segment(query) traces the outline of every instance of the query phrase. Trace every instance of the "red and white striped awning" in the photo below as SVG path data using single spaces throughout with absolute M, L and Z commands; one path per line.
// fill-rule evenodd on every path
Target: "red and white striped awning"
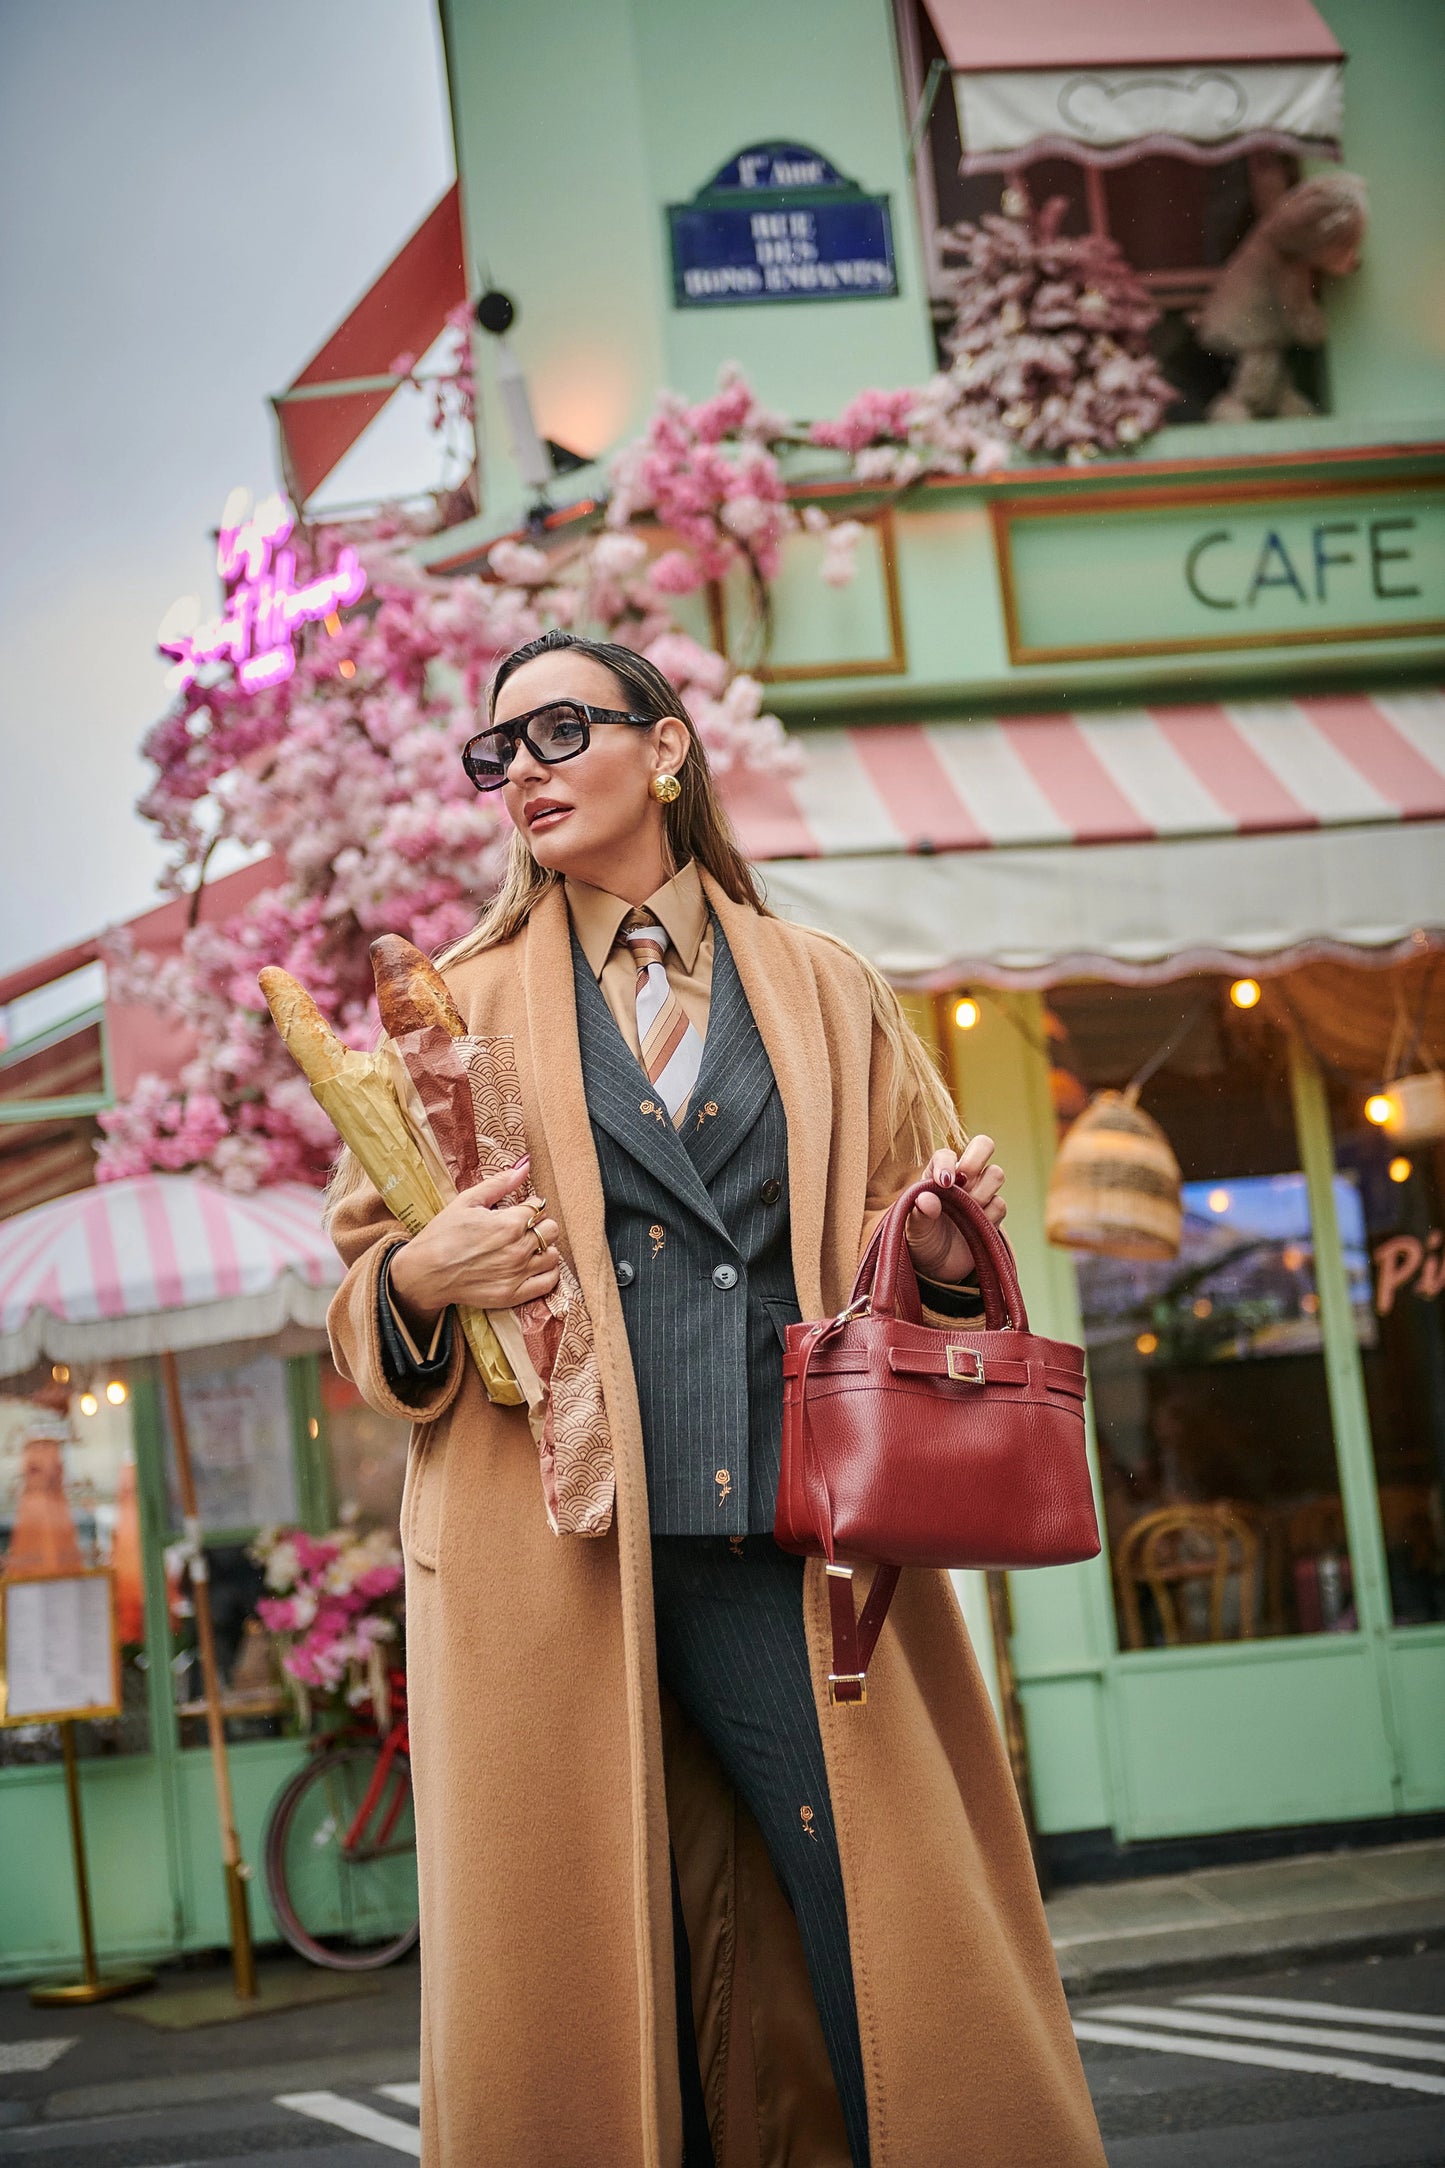
M 747 855 L 760 860 L 968 850 L 991 846 L 1104 844 L 1187 836 L 1277 833 L 1338 825 L 1445 819 L 1445 693 L 1431 692 L 1022 716 L 957 723 L 897 723 L 799 733 L 804 766 L 796 778 L 730 774 L 724 787 Z
M 1376 959 L 1445 928 L 1445 700 L 1435 691 L 1030 715 L 952 723 L 904 723 L 799 732 L 803 768 L 796 776 L 729 775 L 723 788 L 746 853 L 766 864 L 769 896 L 791 915 L 825 925 L 865 950 L 900 984 L 945 985 L 971 975 L 999 984 L 1036 984 L 1083 973 L 1156 978 L 1202 967 L 1277 969 L 1306 955 L 1368 953 Z
M 103 1360 L 274 1336 L 290 1324 L 319 1329 L 342 1269 L 322 1226 L 320 1193 L 288 1183 L 251 1194 L 233 1193 L 198 1175 L 143 1175 L 105 1184 L 43 1204 L 0 1224 L 0 1377 L 16 1375 L 40 1360 Z

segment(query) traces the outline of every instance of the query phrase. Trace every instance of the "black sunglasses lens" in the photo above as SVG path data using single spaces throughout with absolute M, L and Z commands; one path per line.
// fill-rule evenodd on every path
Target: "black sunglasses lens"
M 507 769 L 516 750 L 516 738 L 511 732 L 489 731 L 479 734 L 467 743 L 462 756 L 465 772 L 479 792 L 496 789 L 505 782 Z
M 586 716 L 570 703 L 558 702 L 538 710 L 526 718 L 527 741 L 539 759 L 546 763 L 555 763 L 574 756 L 585 748 L 589 736 Z

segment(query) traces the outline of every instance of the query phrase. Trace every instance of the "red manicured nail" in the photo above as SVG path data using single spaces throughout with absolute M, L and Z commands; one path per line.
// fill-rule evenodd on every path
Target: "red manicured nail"
M 953 1186 L 954 1180 L 954 1175 L 950 1172 L 945 1171 L 940 1174 L 938 1178 L 940 1185 L 945 1188 Z

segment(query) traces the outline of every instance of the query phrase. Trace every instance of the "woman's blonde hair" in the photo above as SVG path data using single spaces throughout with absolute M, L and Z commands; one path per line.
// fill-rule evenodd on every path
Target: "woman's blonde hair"
M 732 901 L 772 917 L 759 878 L 741 850 L 718 794 L 704 745 L 675 686 L 654 664 L 630 648 L 555 629 L 517 647 L 500 661 L 488 691 L 488 717 L 493 716 L 501 688 L 516 671 L 541 655 L 572 651 L 607 668 L 622 689 L 629 712 L 654 718 L 675 717 L 686 727 L 689 745 L 678 773 L 681 794 L 663 809 L 665 843 L 673 869 L 695 861 Z M 865 974 L 875 1021 L 887 1046 L 890 1063 L 889 1120 L 895 1138 L 911 1125 L 920 1158 L 942 1143 L 961 1148 L 967 1134 L 930 1053 L 903 1014 L 893 989 L 868 959 L 822 928 L 808 930 L 854 958 Z M 560 874 L 537 863 L 520 829 L 513 832 L 503 881 L 473 930 L 436 956 L 440 969 L 463 962 L 513 938 L 526 923 L 541 897 L 563 880 Z M 361 1179 L 349 1152 L 341 1152 L 325 1197 L 327 1220 Z

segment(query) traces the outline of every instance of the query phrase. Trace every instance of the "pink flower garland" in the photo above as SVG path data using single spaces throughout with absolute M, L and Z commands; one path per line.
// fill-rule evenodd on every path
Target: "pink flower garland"
M 725 369 L 714 396 L 695 405 L 665 393 L 643 437 L 615 458 L 605 526 L 545 546 L 513 539 L 493 543 L 484 575 L 435 577 L 409 554 L 428 523 L 390 506 L 363 523 L 296 530 L 301 571 L 324 571 L 348 542 L 363 556 L 369 592 L 332 633 L 310 627 L 290 681 L 248 697 L 218 665 L 181 695 L 143 742 L 155 775 L 138 808 L 172 848 L 166 888 L 194 895 L 220 843 L 271 853 L 279 879 L 230 920 L 196 925 L 169 961 L 110 943 L 111 994 L 158 1008 L 189 1031 L 195 1050 L 174 1084 L 145 1076 L 123 1103 L 103 1115 L 97 1179 L 110 1180 L 152 1169 L 204 1168 L 232 1188 L 325 1179 L 336 1141 L 272 1028 L 255 983 L 262 964 L 280 964 L 307 985 L 347 1042 L 363 1047 L 375 1036 L 368 943 L 390 930 L 433 952 L 467 932 L 501 875 L 511 831 L 501 807 L 471 790 L 459 761 L 499 656 L 551 626 L 576 626 L 634 647 L 664 670 L 682 690 L 714 770 L 793 771 L 799 758 L 755 679 L 677 627 L 675 602 L 741 569 L 752 590 L 761 645 L 767 641 L 770 593 L 788 536 L 803 528 L 822 539 L 821 579 L 838 587 L 852 579 L 863 523 L 791 504 L 782 461 L 808 444 L 842 453 L 859 483 L 905 485 L 922 475 L 993 471 L 1006 458 L 994 405 L 961 397 L 959 368 L 920 389 L 863 391 L 838 418 L 801 431 L 764 407 L 736 369 Z M 456 311 L 457 368 L 432 389 L 434 427 L 455 434 L 474 411 L 469 318 Z M 660 550 L 633 529 L 643 519 L 664 531 Z M 411 374 L 415 357 L 400 355 L 392 373 Z

